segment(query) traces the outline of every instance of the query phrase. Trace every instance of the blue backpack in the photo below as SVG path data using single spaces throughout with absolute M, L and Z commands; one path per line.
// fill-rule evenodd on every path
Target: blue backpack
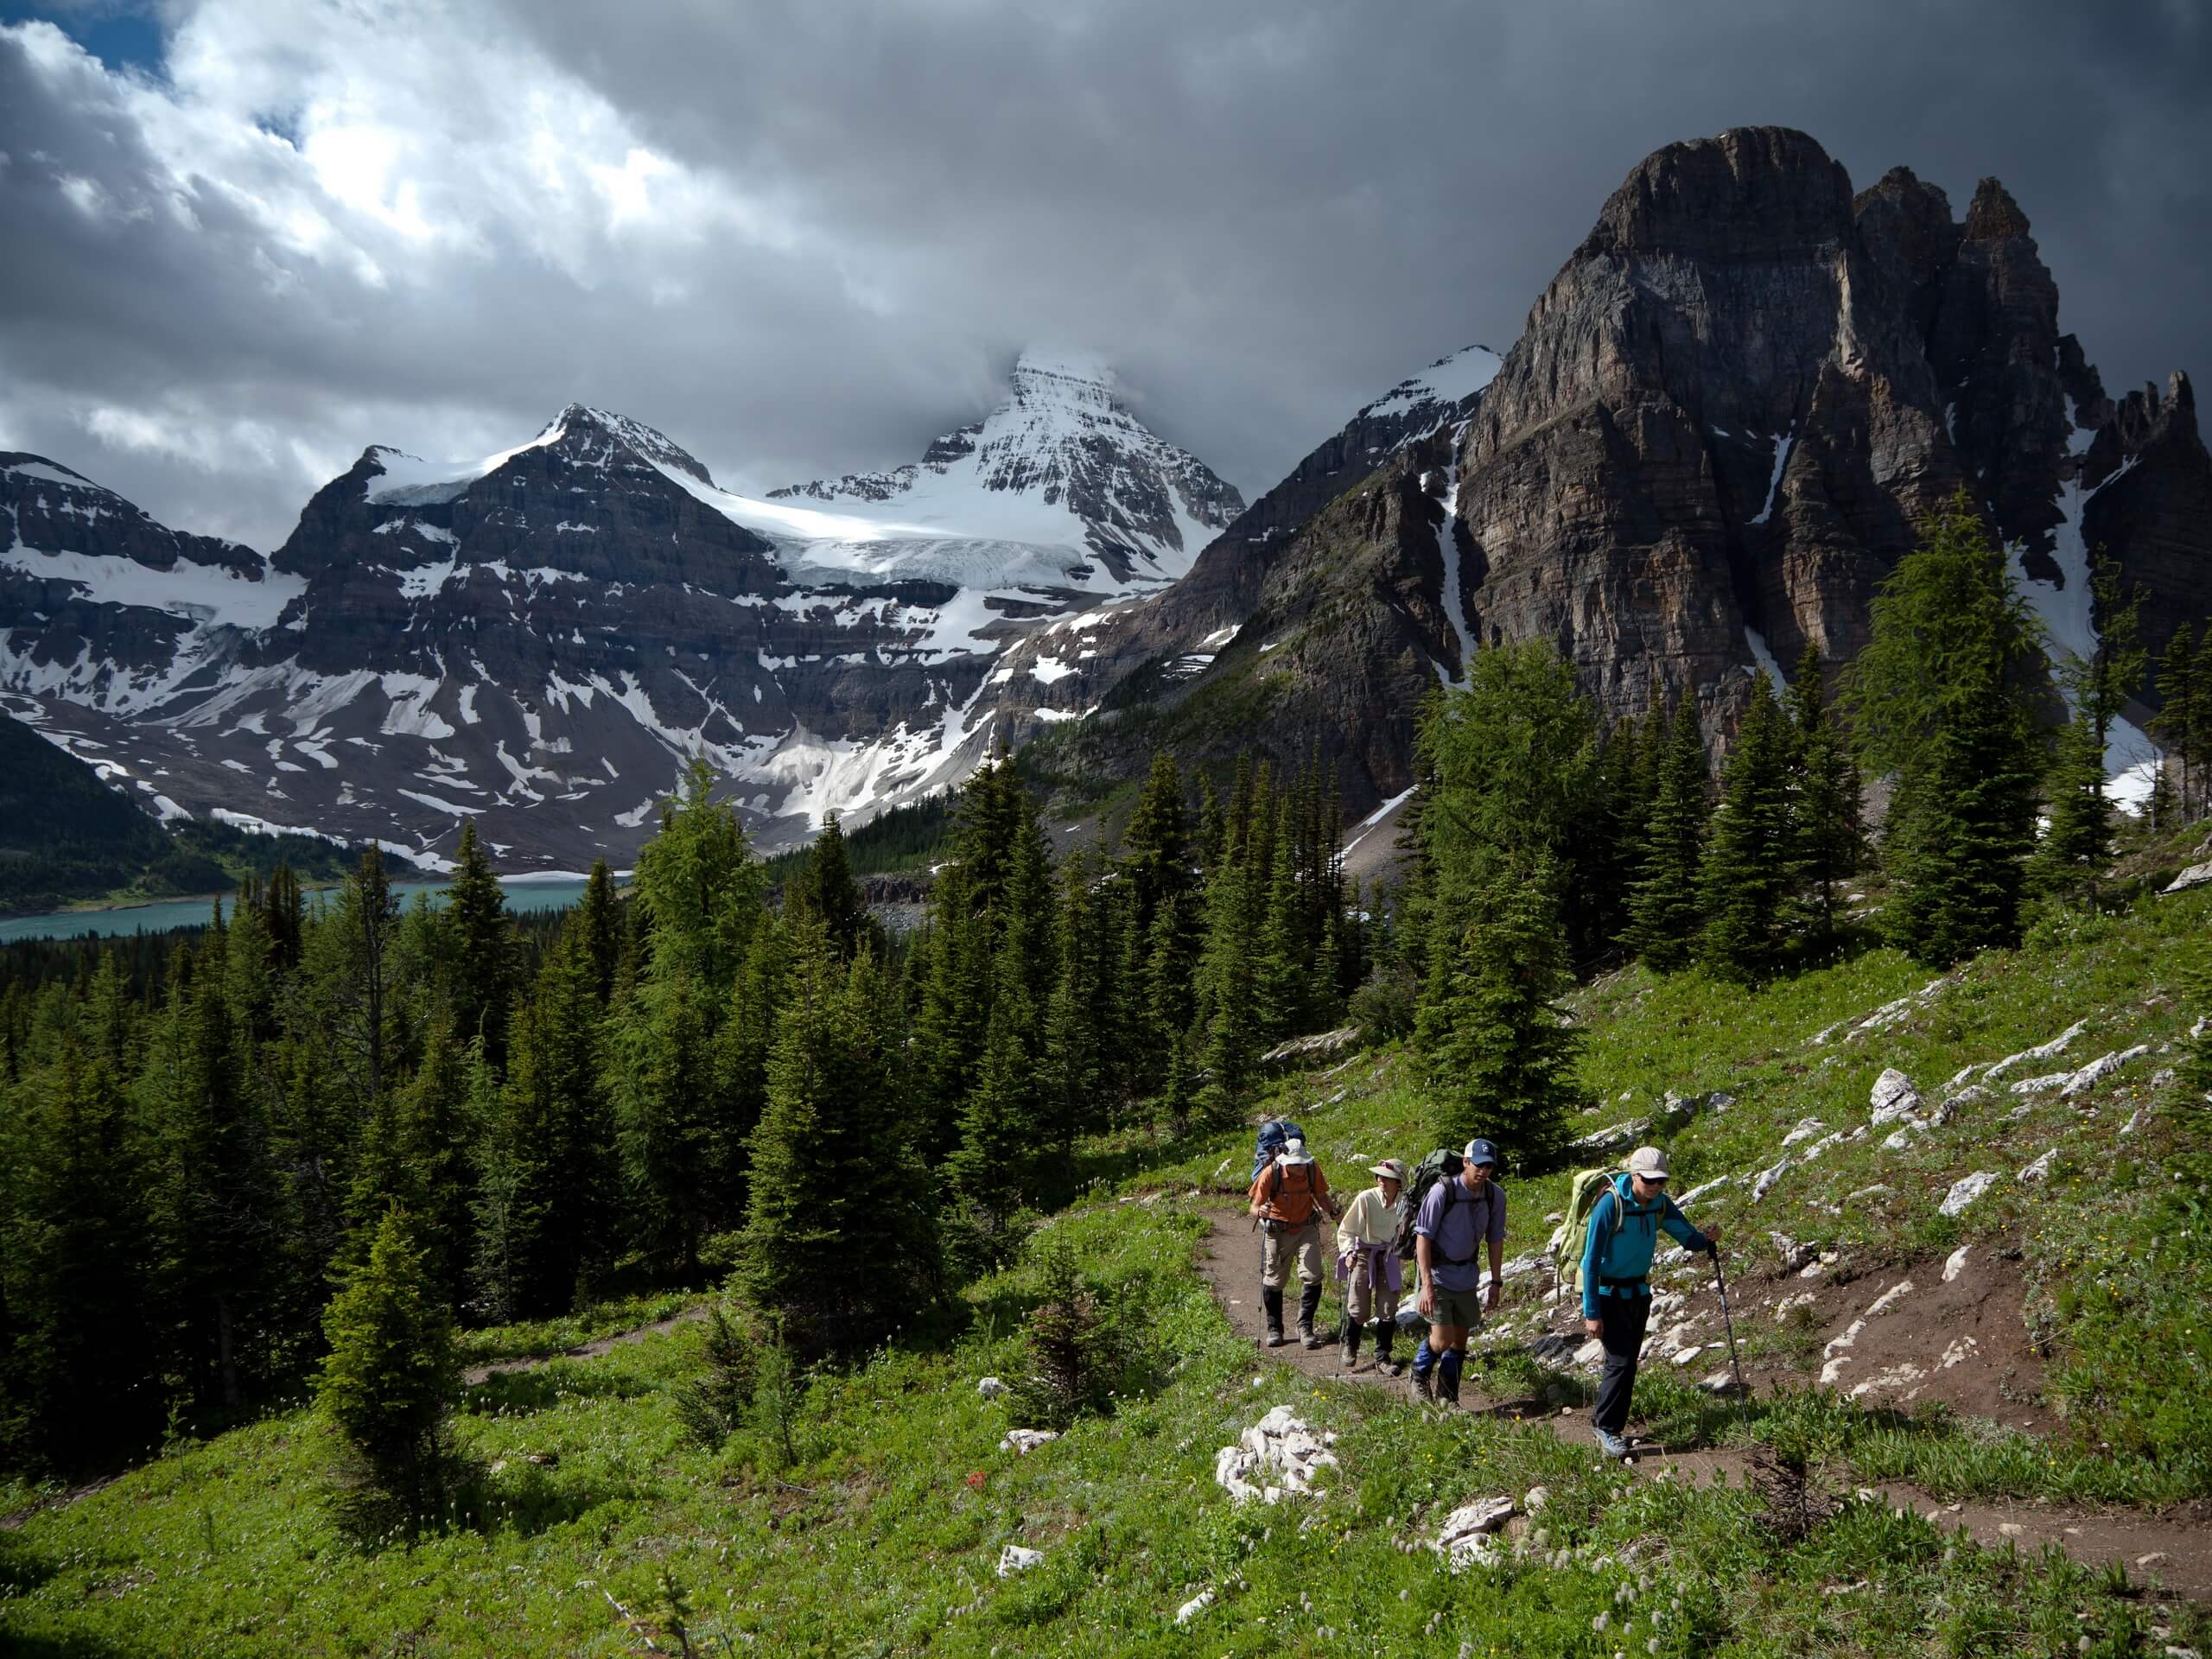
M 1286 1119 L 1271 1119 L 1263 1122 L 1258 1129 L 1255 1154 L 1249 1185 L 1258 1179 L 1261 1174 L 1292 1139 L 1304 1140 L 1304 1130 L 1295 1122 Z

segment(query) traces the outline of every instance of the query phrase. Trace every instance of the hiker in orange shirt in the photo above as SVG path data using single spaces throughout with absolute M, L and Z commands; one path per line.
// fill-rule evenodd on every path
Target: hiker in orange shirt
M 1263 1229 L 1262 1299 L 1268 1328 L 1266 1346 L 1281 1346 L 1287 1341 L 1283 1330 L 1283 1294 L 1294 1261 L 1302 1286 L 1299 1329 L 1305 1347 L 1316 1350 L 1325 1344 L 1314 1324 L 1324 1285 L 1320 1217 L 1325 1211 L 1333 1222 L 1340 1213 L 1325 1178 L 1300 1139 L 1293 1138 L 1260 1173 L 1250 1188 L 1249 1210 Z

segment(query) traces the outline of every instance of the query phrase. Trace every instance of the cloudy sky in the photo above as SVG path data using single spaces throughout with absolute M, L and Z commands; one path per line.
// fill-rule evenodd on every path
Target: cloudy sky
M 1863 185 L 1900 162 L 1945 187 L 1961 213 L 1978 175 L 1999 175 L 2028 212 L 2075 329 L 2112 387 L 2212 364 L 2204 277 L 2212 260 L 2212 24 L 2192 0 L 2106 8 L 2057 1 L 1483 4 L 1329 0 L 0 0 L 0 446 L 43 452 L 121 490 L 169 523 L 274 546 L 309 493 L 373 441 L 445 457 L 513 444 L 575 397 L 658 424 L 730 485 L 760 486 L 912 458 L 929 436 L 983 410 L 1024 343 L 1088 347 L 1112 358 L 1144 419 L 1254 493 L 1372 395 L 1427 359 L 1474 340 L 1503 349 L 1610 190 L 1652 148 L 1738 124 L 1779 122 L 1811 130 Z

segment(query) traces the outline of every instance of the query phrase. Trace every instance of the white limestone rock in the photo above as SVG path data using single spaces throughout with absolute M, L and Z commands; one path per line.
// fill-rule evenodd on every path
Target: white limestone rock
M 2023 1182 L 2031 1183 L 2044 1180 L 2052 1173 L 2058 1149 L 2053 1147 L 2018 1172 L 2017 1179 Z
M 996 1567 L 996 1575 L 1003 1579 L 1033 1568 L 1042 1564 L 1045 1559 L 1043 1552 L 1009 1543 L 1003 1549 Z
M 1939 1207 L 1939 1213 L 1946 1217 L 1956 1217 L 1987 1192 L 1999 1178 L 1994 1172 L 1974 1172 L 1953 1184 Z
M 2074 1073 L 2060 1089 L 2061 1098 L 2071 1098 L 2087 1093 L 2100 1083 L 2114 1075 L 2126 1065 L 2150 1052 L 2148 1045 L 2138 1045 L 2126 1050 L 2108 1053 Z
M 1870 1101 L 1872 1111 L 1868 1128 L 1877 1128 L 1917 1115 L 1922 1106 L 1921 1097 L 1909 1077 L 1895 1068 L 1885 1068 L 1872 1087 Z
M 2037 1046 L 2009 1055 L 1991 1065 L 1986 1071 L 1984 1080 L 1991 1083 L 2016 1065 L 2041 1062 L 2055 1058 L 2085 1030 L 2088 1023 L 2086 1020 L 2076 1022 L 2055 1038 Z
M 1001 1449 L 1013 1451 L 1018 1455 L 1025 1456 L 1039 1446 L 1059 1439 L 1058 1431 L 1023 1428 L 1008 1429 L 1000 1443 Z
M 996 1376 L 986 1376 L 978 1380 L 976 1393 L 985 1400 L 996 1399 L 1007 1392 L 1007 1386 Z
M 1972 1245 L 1961 1245 L 1947 1258 L 1942 1274 L 1942 1283 L 1953 1283 L 1963 1270 L 1972 1249 Z

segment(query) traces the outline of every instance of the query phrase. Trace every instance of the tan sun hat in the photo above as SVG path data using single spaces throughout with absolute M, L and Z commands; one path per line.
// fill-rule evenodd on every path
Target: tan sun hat
M 1636 1149 L 1627 1160 L 1626 1167 L 1630 1173 L 1654 1181 L 1666 1181 L 1669 1174 L 1668 1160 L 1664 1152 L 1656 1147 L 1644 1146 Z
M 1403 1186 L 1406 1179 L 1404 1165 L 1402 1160 L 1393 1158 L 1385 1158 L 1370 1166 L 1370 1172 L 1382 1177 L 1395 1179 Z

